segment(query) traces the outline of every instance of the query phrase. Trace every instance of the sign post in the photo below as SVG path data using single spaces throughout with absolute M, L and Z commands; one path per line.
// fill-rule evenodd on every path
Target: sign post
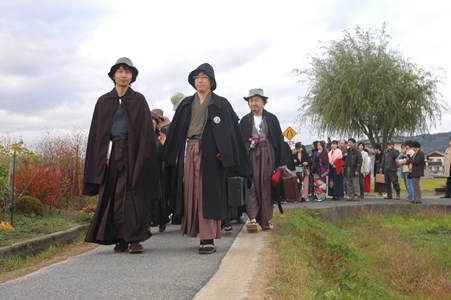
M 292 127 L 288 126 L 286 130 L 283 133 L 284 136 L 291 142 L 291 141 L 293 138 L 297 133 Z

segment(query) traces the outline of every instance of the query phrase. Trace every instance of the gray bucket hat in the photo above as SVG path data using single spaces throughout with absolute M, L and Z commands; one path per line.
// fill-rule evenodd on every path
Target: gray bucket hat
M 114 82 L 114 77 L 115 73 L 120 66 L 124 64 L 125 65 L 131 70 L 132 74 L 132 78 L 131 83 L 135 82 L 136 79 L 138 75 L 138 70 L 134 67 L 132 62 L 129 58 L 125 57 L 122 57 L 117 60 L 116 64 L 112 66 L 108 75 Z
M 182 100 L 186 97 L 183 93 L 179 92 L 176 92 L 175 94 L 171 96 L 171 102 L 173 105 L 173 110 L 175 111 Z
M 249 89 L 249 96 L 247 97 L 243 97 L 245 101 L 249 101 L 250 98 L 254 96 L 260 96 L 265 102 L 268 98 L 268 97 L 264 95 L 264 93 L 263 89 L 259 88 Z

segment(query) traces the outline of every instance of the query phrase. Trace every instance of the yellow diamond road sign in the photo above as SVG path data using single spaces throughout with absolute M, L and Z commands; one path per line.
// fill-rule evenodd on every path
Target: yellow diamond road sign
M 283 133 L 283 134 L 287 139 L 291 141 L 291 140 L 297 133 L 294 129 L 289 126 L 288 127 Z

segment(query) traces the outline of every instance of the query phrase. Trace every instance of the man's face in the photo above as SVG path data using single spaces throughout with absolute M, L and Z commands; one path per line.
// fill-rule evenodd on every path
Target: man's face
M 210 79 L 205 73 L 201 71 L 195 76 L 194 77 L 194 81 L 196 90 L 199 92 L 203 93 L 207 93 L 211 90 L 211 86 L 212 84 Z
M 118 86 L 123 87 L 127 87 L 130 85 L 132 78 L 133 75 L 131 71 L 129 70 L 124 69 L 122 66 L 120 66 L 115 73 L 114 78 L 115 84 Z
M 407 151 L 407 149 L 405 145 L 404 145 L 402 146 L 401 147 L 401 153 L 405 154 Z
M 355 145 L 353 142 L 354 141 L 348 140 L 348 145 L 350 149 L 353 149 Z
M 340 148 L 342 149 L 346 148 L 346 144 L 344 140 L 341 140 L 339 143 Z
M 264 104 L 263 99 L 259 96 L 252 96 L 248 101 L 248 105 L 252 112 L 262 112 L 263 110 Z
M 392 150 L 393 149 L 393 145 L 391 144 L 387 144 L 387 148 L 388 150 Z

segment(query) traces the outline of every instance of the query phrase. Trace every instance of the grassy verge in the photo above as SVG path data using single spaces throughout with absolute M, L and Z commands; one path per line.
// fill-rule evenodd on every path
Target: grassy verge
M 64 245 L 60 244 L 57 244 L 48 248 L 47 250 L 33 256 L 29 256 L 24 258 L 16 256 L 0 259 L 0 283 L 2 283 L 23 276 L 39 269 L 64 260 L 71 256 L 80 254 L 96 247 L 94 244 L 84 243 L 85 234 L 81 234 L 73 243 Z
M 443 185 L 446 185 L 446 178 L 426 178 L 420 180 L 420 187 L 422 191 L 428 191 L 435 192 L 435 188 L 440 187 Z M 403 180 L 399 176 L 399 179 L 400 187 L 402 191 L 406 191 L 406 189 Z M 371 183 L 371 190 L 374 191 L 374 183 Z
M 282 216 L 278 216 L 272 242 L 278 258 L 278 262 L 268 290 L 269 299 L 451 299 L 451 216 L 442 214 L 420 213 L 412 215 L 408 212 L 397 216 L 368 215 L 338 223 L 323 222 L 315 216 L 314 210 L 289 210 Z
M 77 225 L 89 222 L 90 217 L 87 213 L 81 212 L 71 212 L 54 210 L 53 212 L 47 212 L 42 216 L 36 216 L 16 215 L 14 219 L 14 230 L 0 230 L 0 247 L 8 246 L 13 244 L 49 234 L 69 229 Z

